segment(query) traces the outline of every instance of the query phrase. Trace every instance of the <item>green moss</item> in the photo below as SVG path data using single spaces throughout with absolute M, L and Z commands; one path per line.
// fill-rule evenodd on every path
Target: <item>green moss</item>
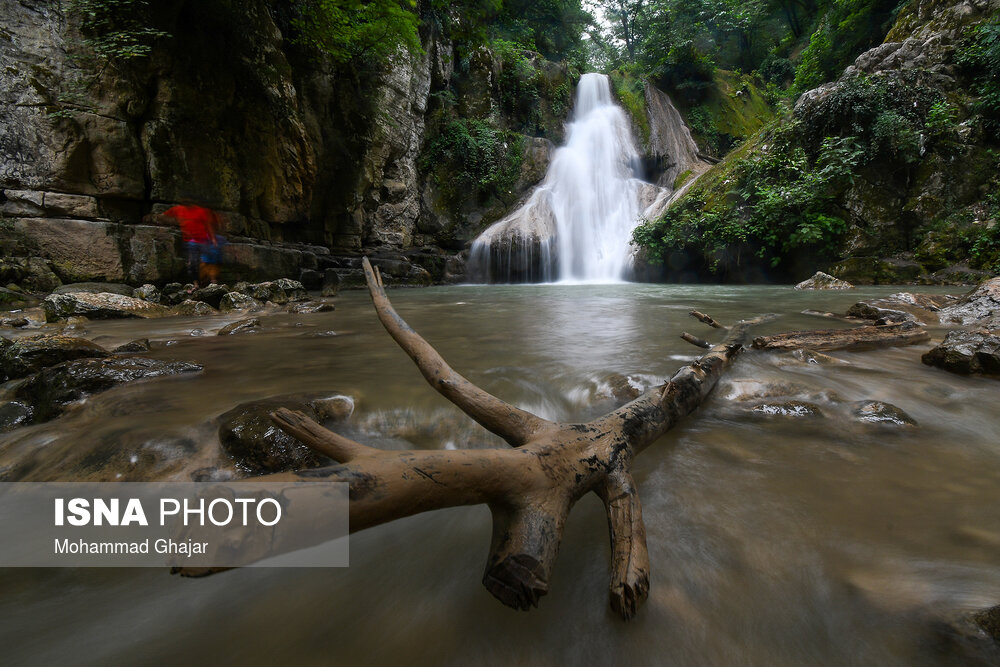
M 702 149 L 711 154 L 724 155 L 737 145 L 753 135 L 774 119 L 775 114 L 755 80 L 749 76 L 723 70 L 715 70 L 713 83 L 701 104 L 682 110 L 695 140 Z
M 672 185 L 674 191 L 680 189 L 691 177 L 693 172 L 689 169 L 682 172 L 676 177 Z
M 633 69 L 623 68 L 612 72 L 609 76 L 613 92 L 640 132 L 640 138 L 644 146 L 649 146 L 651 131 L 645 97 L 645 79 L 638 75 Z

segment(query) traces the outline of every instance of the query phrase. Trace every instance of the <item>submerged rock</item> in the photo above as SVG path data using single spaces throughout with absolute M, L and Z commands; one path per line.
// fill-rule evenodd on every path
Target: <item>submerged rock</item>
M 264 305 L 256 299 L 243 293 L 234 291 L 228 293 L 222 298 L 219 308 L 222 312 L 261 310 Z
M 137 339 L 114 348 L 113 352 L 117 354 L 149 352 L 151 348 L 150 343 L 148 339 Z
M 325 312 L 330 312 L 335 310 L 334 304 L 323 302 L 306 302 L 293 304 L 288 307 L 288 311 L 292 313 L 307 314 Z
M 1000 335 L 996 332 L 981 330 L 972 331 L 966 330 L 958 330 L 949 332 L 942 343 L 922 356 L 923 363 L 960 374 L 975 374 L 1000 375 Z
M 886 297 L 859 302 L 851 306 L 847 312 L 847 316 L 874 321 L 878 324 L 884 324 L 911 321 L 923 324 L 934 323 L 938 321 L 938 312 L 941 308 L 954 301 L 953 297 L 940 295 L 915 294 L 904 292 L 900 292 Z
M 1000 644 L 1000 605 L 972 614 L 972 621 L 996 642 Z
M 759 415 L 796 418 L 811 417 L 824 417 L 823 413 L 817 405 L 801 401 L 790 401 L 779 403 L 765 403 L 759 404 L 753 407 L 752 412 Z
M 67 404 L 93 394 L 105 391 L 119 385 L 145 378 L 163 377 L 200 371 L 202 367 L 196 363 L 163 361 L 140 357 L 127 358 L 83 359 L 63 363 L 43 370 L 27 379 L 13 391 L 13 398 L 30 404 L 34 410 L 34 421 L 39 423 L 59 415 Z
M 51 294 L 42 302 L 47 322 L 53 322 L 73 316 L 83 316 L 93 319 L 145 318 L 165 316 L 169 312 L 166 308 L 143 300 L 108 292 L 77 292 L 69 294 Z
M 832 289 L 836 290 L 847 289 L 853 289 L 854 286 L 848 282 L 837 278 L 821 271 L 817 271 L 812 277 L 795 285 L 794 289 L 800 290 L 811 289 Z
M 901 409 L 893 405 L 879 401 L 859 401 L 854 404 L 853 415 L 860 422 L 889 425 L 916 425 L 916 421 Z
M 6 401 L 0 400 L 0 432 L 8 431 L 31 422 L 33 412 L 30 406 L 24 403 L 13 401 Z
M 12 341 L 0 338 L 0 379 L 7 380 L 25 377 L 48 367 L 68 361 L 84 358 L 101 358 L 109 356 L 109 352 L 102 347 L 86 339 L 71 336 L 57 335 L 39 335 Z
M 353 410 L 353 401 L 343 396 L 319 397 L 300 394 L 291 394 L 244 403 L 229 411 L 219 417 L 219 438 L 222 448 L 236 463 L 239 468 L 253 474 L 259 474 L 322 466 L 331 463 L 330 459 L 320 455 L 276 427 L 270 419 L 270 414 L 282 407 L 302 412 L 318 421 L 346 418 L 350 413 L 346 406 Z
M 235 335 L 239 334 L 256 333 L 262 324 L 258 318 L 247 318 L 232 323 L 220 329 L 217 335 Z

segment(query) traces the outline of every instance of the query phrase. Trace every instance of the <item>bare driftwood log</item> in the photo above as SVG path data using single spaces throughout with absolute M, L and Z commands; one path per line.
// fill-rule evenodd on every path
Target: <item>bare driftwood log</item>
M 786 351 L 804 348 L 815 350 L 857 350 L 909 345 L 926 341 L 930 336 L 922 327 L 914 322 L 909 321 L 896 324 L 865 326 L 843 329 L 832 329 L 792 332 L 754 338 L 752 345 L 753 349 Z
M 728 329 L 725 327 L 708 315 L 695 310 L 690 310 L 689 315 L 710 326 L 717 329 Z
M 270 476 L 282 480 L 337 479 L 350 483 L 349 518 L 352 532 L 414 514 L 445 507 L 486 503 L 493 514 L 493 535 L 483 581 L 487 589 L 504 604 L 521 610 L 535 606 L 547 590 L 568 514 L 573 505 L 589 491 L 598 494 L 606 507 L 612 547 L 610 606 L 625 619 L 631 619 L 648 595 L 650 566 L 639 497 L 630 470 L 633 458 L 698 406 L 743 347 L 754 319 L 735 324 L 724 341 L 711 347 L 702 357 L 677 371 L 670 380 L 620 408 L 590 422 L 578 424 L 552 422 L 515 407 L 479 388 L 450 368 L 440 355 L 396 314 L 384 290 L 379 272 L 365 259 L 363 264 L 371 296 L 381 324 L 412 359 L 430 385 L 479 423 L 511 445 L 510 449 L 455 451 L 385 451 L 369 447 L 329 431 L 302 414 L 283 409 L 271 415 L 275 423 L 286 432 L 340 464 L 332 467 Z

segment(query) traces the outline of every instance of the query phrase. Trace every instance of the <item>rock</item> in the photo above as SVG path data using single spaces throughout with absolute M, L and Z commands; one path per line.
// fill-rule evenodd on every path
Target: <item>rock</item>
M 340 276 L 337 269 L 329 268 L 325 270 L 323 277 L 323 282 L 321 288 L 321 295 L 324 297 L 329 297 L 336 296 L 340 283 Z
M 23 218 L 13 220 L 13 234 L 19 239 L 30 255 L 48 259 L 53 270 L 64 282 L 86 281 L 90 280 L 119 281 L 125 279 L 121 253 L 116 238 L 117 226 L 111 222 L 39 218 Z
M 1000 375 L 1000 334 L 983 330 L 956 330 L 948 333 L 943 342 L 922 356 L 923 363 L 960 374 Z
M 126 284 L 118 283 L 94 282 L 79 282 L 62 285 L 53 290 L 53 294 L 99 293 L 108 293 L 131 297 L 134 296 L 135 289 Z
M 949 285 L 974 285 L 979 283 L 984 280 L 991 278 L 994 275 L 985 271 L 973 269 L 965 265 L 960 264 L 947 267 L 930 274 L 928 281 L 932 284 Z
M 5 317 L 0 319 L 0 327 L 17 328 L 22 328 L 28 326 L 30 322 L 26 317 Z
M 28 304 L 30 298 L 21 291 L 0 287 L 0 308 L 4 309 L 21 308 Z
M 131 297 L 159 304 L 160 303 L 161 295 L 160 291 L 152 284 L 145 284 L 140 287 L 132 291 Z
M 823 413 L 817 405 L 801 401 L 790 401 L 779 403 L 765 403 L 759 404 L 753 407 L 752 412 L 759 415 L 796 418 L 809 417 L 822 417 Z
M 34 409 L 33 419 L 35 423 L 45 421 L 59 415 L 67 404 L 93 394 L 107 390 L 119 385 L 141 379 L 163 377 L 202 371 L 201 365 L 187 362 L 171 362 L 139 357 L 121 357 L 102 359 L 80 359 L 63 363 L 43 370 L 28 378 L 13 391 L 13 398 L 29 403 Z
M 852 289 L 853 285 L 843 280 L 841 280 L 821 271 L 817 271 L 812 277 L 797 284 L 794 288 L 799 290 L 810 289 L 833 289 L 837 290 L 844 289 Z
M 274 281 L 285 293 L 290 301 L 300 301 L 308 299 L 308 295 L 302 283 L 298 281 L 286 278 L 282 278 Z
M 8 431 L 23 425 L 31 423 L 33 411 L 30 406 L 20 402 L 0 400 L 0 433 Z
M 189 298 L 194 300 L 203 302 L 217 309 L 220 305 L 222 298 L 231 291 L 227 285 L 217 284 L 212 284 L 194 291 Z
M 869 423 L 888 425 L 916 425 L 916 421 L 901 409 L 893 405 L 879 401 L 859 401 L 854 404 L 853 415 L 858 421 Z
M 222 299 L 220 303 L 220 309 L 223 312 L 242 311 L 255 311 L 263 308 L 263 304 L 256 299 L 240 292 L 228 292 Z
M 277 428 L 270 419 L 270 414 L 281 407 L 303 412 L 314 419 L 321 420 L 328 414 L 349 414 L 345 407 L 348 400 L 353 410 L 353 401 L 343 396 L 326 397 L 319 399 L 304 394 L 292 394 L 244 403 L 229 411 L 219 417 L 219 440 L 224 450 L 236 463 L 237 467 L 252 474 L 258 474 L 321 466 L 331 463 L 330 459 L 320 455 Z
M 232 323 L 220 329 L 217 335 L 234 335 L 239 334 L 256 333 L 262 324 L 258 318 L 247 318 Z
M 99 293 L 80 292 L 67 294 L 51 294 L 43 302 L 47 322 L 54 322 L 75 315 L 79 315 L 94 319 L 143 318 L 159 317 L 168 314 L 168 310 L 162 306 L 128 296 L 106 292 Z
M 218 314 L 217 310 L 207 303 L 199 301 L 188 299 L 175 306 L 172 310 L 173 314 L 184 316 L 198 316 Z
M 68 361 L 84 358 L 101 358 L 109 356 L 109 352 L 97 344 L 82 338 L 59 335 L 39 335 L 0 343 L 0 376 L 5 380 L 25 377 L 48 367 Z
M 942 308 L 939 313 L 941 323 L 956 323 L 964 325 L 980 323 L 995 318 L 1000 318 L 1000 278 L 994 278 L 983 283 L 970 293 L 955 303 Z
M 996 642 L 1000 644 L 1000 604 L 972 615 L 972 621 Z
M 161 303 L 169 305 L 176 305 L 188 299 L 190 295 L 186 290 L 184 285 L 175 282 L 166 284 L 161 293 Z
M 324 274 L 314 269 L 304 269 L 300 271 L 299 280 L 305 289 L 310 290 L 320 290 L 323 288 L 324 278 Z
M 137 353 L 148 352 L 151 348 L 150 343 L 148 339 L 137 339 L 124 344 L 113 349 L 114 354 Z
M 318 398 L 311 401 L 310 404 L 321 421 L 343 421 L 349 418 L 352 414 L 355 407 L 355 403 L 353 398 L 341 395 L 335 395 L 324 398 Z
M 323 302 L 306 302 L 293 304 L 288 307 L 288 311 L 292 313 L 308 314 L 312 313 L 329 312 L 336 310 L 334 304 Z
M 59 278 L 53 273 L 47 260 L 39 257 L 6 257 L 0 259 L 0 284 L 14 283 L 26 290 L 37 293 L 41 292 L 48 293 L 62 284 Z
M 851 306 L 847 312 L 847 316 L 876 321 L 877 325 L 905 321 L 913 321 L 925 324 L 936 323 L 939 319 L 937 313 L 941 307 L 953 300 L 949 297 L 936 295 L 914 294 L 904 292 L 890 295 L 883 298 L 859 302 Z

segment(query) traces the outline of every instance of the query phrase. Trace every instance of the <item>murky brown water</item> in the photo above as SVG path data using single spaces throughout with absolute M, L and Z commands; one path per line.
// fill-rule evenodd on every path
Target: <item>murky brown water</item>
M 581 501 L 571 516 L 549 595 L 530 613 L 513 612 L 497 603 L 480 585 L 491 520 L 485 507 L 457 508 L 406 519 L 351 536 L 351 568 L 322 570 L 240 570 L 201 580 L 180 580 L 159 570 L 0 570 L 0 661 L 5 664 L 69 662 L 82 664 L 208 662 L 336 664 L 669 664 L 674 665 L 939 664 L 928 622 L 1000 602 L 1000 421 L 997 380 L 961 378 L 921 365 L 924 345 L 870 353 L 835 353 L 847 366 L 782 363 L 772 355 L 746 354 L 703 408 L 638 459 L 636 467 L 653 566 L 650 599 L 635 621 L 622 624 L 607 608 L 608 545 L 603 507 L 592 495 Z M 0 466 L 22 479 L 186 479 L 198 468 L 228 465 L 220 456 L 211 419 L 241 402 L 297 390 L 348 394 L 358 403 L 350 428 L 353 436 L 398 446 L 402 437 L 422 447 L 491 446 L 497 442 L 427 387 L 412 364 L 379 327 L 364 292 L 341 295 L 335 313 L 267 316 L 262 334 L 227 337 L 211 335 L 233 317 L 92 323 L 85 334 L 107 346 L 145 335 L 157 341 L 152 356 L 199 361 L 206 366 L 202 375 L 134 384 L 94 398 L 57 421 L 0 436 Z M 692 306 L 726 322 L 765 311 L 782 314 L 766 331 L 838 325 L 799 313 L 804 308 L 841 311 L 858 299 L 898 291 L 888 288 L 802 294 L 785 287 L 619 286 L 437 287 L 391 292 L 397 308 L 461 372 L 490 391 L 550 418 L 580 421 L 608 408 L 607 379 L 617 372 L 644 386 L 664 379 L 698 351 L 677 338 L 685 330 L 709 338 L 712 332 L 685 315 Z M 758 381 L 784 383 L 786 398 L 813 401 L 826 416 L 810 420 L 755 416 L 735 395 L 754 391 Z M 853 401 L 888 400 L 920 422 L 912 428 L 878 428 L 852 419 Z M 210 335 L 188 336 L 196 326 Z

